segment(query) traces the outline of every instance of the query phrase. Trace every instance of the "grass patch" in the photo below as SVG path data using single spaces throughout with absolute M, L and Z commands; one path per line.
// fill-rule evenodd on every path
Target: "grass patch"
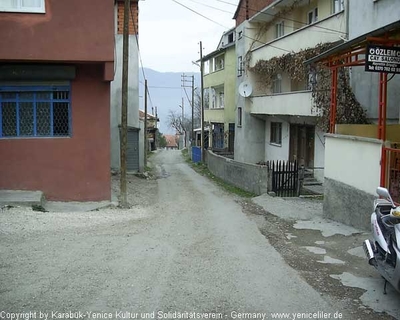
M 198 173 L 208 178 L 219 186 L 223 188 L 225 190 L 236 195 L 246 198 L 251 198 L 256 196 L 256 194 L 246 191 L 230 184 L 217 177 L 210 172 L 206 164 L 199 162 L 201 163 L 193 163 L 191 160 L 187 149 L 183 149 L 185 150 L 182 150 L 182 154 L 186 162 Z

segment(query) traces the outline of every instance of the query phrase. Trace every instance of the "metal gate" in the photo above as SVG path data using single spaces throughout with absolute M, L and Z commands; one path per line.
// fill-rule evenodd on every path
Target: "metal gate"
M 284 197 L 295 197 L 299 196 L 299 170 L 297 161 L 292 162 L 288 161 L 269 161 L 269 167 L 272 171 L 272 190 L 277 196 Z
M 139 129 L 133 128 L 129 128 L 127 134 L 127 171 L 139 171 Z

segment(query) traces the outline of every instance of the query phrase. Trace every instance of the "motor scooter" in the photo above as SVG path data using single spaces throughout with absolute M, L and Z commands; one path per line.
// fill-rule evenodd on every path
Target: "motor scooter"
M 386 286 L 388 282 L 400 293 L 400 206 L 396 206 L 391 197 L 387 189 L 379 186 L 376 191 L 381 198 L 374 200 L 374 211 L 371 216 L 371 225 L 372 239 L 363 241 L 363 248 L 370 265 L 374 266 L 385 281 L 384 286 L 384 294 L 386 294 Z

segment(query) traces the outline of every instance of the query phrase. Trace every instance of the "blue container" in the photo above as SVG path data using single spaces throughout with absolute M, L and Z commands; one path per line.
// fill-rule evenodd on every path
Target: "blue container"
M 201 162 L 201 148 L 199 147 L 192 147 L 192 161 L 195 163 Z

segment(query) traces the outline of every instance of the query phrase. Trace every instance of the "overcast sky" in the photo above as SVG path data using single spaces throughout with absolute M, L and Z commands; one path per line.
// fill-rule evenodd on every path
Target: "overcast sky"
M 233 27 L 234 23 L 233 16 L 237 6 L 238 0 L 175 0 L 141 0 L 139 3 L 139 35 L 140 51 L 144 67 L 150 68 L 162 72 L 198 72 L 199 68 L 191 63 L 199 59 L 199 42 L 202 41 L 203 47 L 203 55 L 215 51 L 223 32 Z M 219 25 L 204 18 L 178 4 L 176 1 L 220 24 Z

